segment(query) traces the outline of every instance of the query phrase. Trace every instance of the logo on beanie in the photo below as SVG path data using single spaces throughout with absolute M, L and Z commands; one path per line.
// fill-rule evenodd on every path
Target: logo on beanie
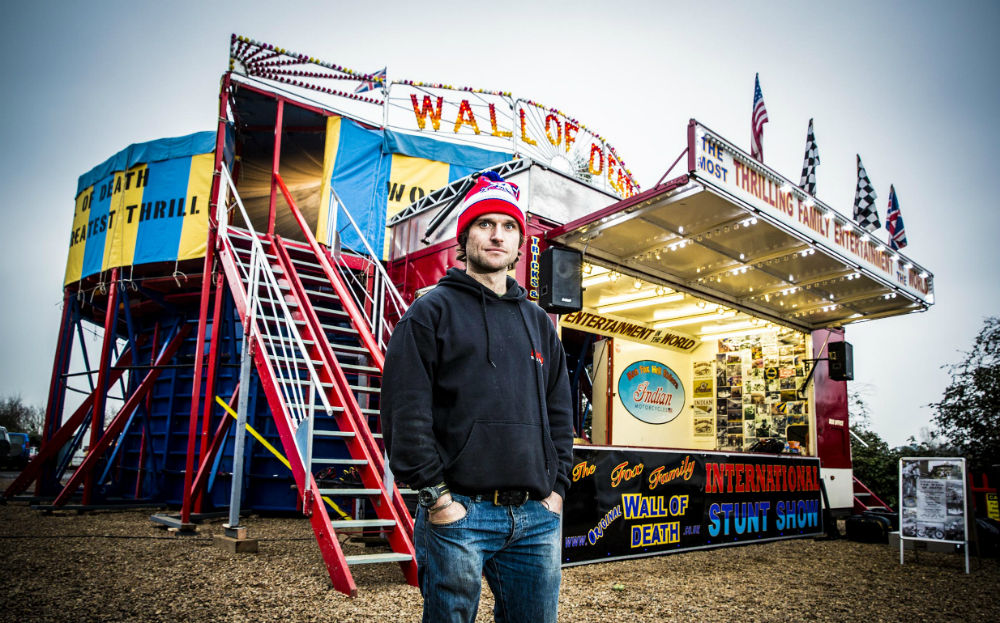
M 477 194 L 487 193 L 495 190 L 499 190 L 507 193 L 514 197 L 515 201 L 519 199 L 519 188 L 515 185 L 505 182 L 493 182 L 482 187 Z

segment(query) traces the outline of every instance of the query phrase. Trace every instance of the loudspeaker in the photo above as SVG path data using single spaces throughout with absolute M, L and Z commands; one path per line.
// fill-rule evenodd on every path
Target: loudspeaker
M 550 247 L 543 252 L 539 259 L 539 304 L 547 313 L 564 314 L 580 311 L 582 307 L 582 253 L 573 249 L 557 247 Z
M 837 342 L 829 344 L 828 348 L 829 358 L 829 379 L 836 381 L 853 381 L 853 349 L 851 344 L 847 342 Z

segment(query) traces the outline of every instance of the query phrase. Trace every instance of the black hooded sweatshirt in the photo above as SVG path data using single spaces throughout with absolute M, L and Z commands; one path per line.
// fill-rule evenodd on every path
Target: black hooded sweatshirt
M 381 405 L 382 427 L 391 467 L 397 479 L 415 489 L 446 483 L 453 491 L 464 494 L 484 494 L 494 490 L 524 490 L 540 500 L 554 491 L 565 497 L 572 460 L 573 433 L 570 394 L 564 352 L 551 320 L 540 307 L 526 300 L 527 291 L 508 276 L 506 293 L 501 297 L 459 269 L 451 268 L 434 289 L 416 301 L 395 327 L 385 359 Z

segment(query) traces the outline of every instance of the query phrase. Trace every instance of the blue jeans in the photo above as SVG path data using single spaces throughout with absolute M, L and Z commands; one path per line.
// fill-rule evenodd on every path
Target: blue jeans
M 561 517 L 536 500 L 530 500 L 521 506 L 498 506 L 480 496 L 472 498 L 452 493 L 453 499 L 467 509 L 467 514 L 458 521 L 443 525 L 430 524 L 426 509 L 419 508 L 415 524 L 414 535 L 420 587 L 424 600 L 423 623 L 457 622 L 468 623 L 476 619 L 481 591 L 481 578 L 484 573 L 495 598 L 494 619 L 499 623 L 555 623 L 557 618 L 558 596 L 561 578 L 560 555 Z

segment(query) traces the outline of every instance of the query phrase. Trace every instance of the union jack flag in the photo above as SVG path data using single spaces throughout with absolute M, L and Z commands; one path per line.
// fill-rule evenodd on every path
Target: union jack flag
M 371 78 L 376 78 L 381 80 L 377 81 L 373 79 L 364 81 L 356 88 L 355 93 L 357 94 L 375 90 L 383 85 L 386 77 L 386 72 L 387 68 L 383 68 L 383 69 L 371 75 Z
M 752 133 L 751 156 L 761 162 L 763 162 L 763 125 L 769 121 L 768 116 L 759 82 L 759 74 L 757 74 L 755 80 L 755 86 L 752 119 Z
M 898 199 L 894 190 L 894 186 L 891 185 L 888 210 L 887 215 L 887 228 L 890 246 L 893 250 L 897 250 L 907 246 L 907 241 L 905 233 L 905 229 L 899 206 Z

